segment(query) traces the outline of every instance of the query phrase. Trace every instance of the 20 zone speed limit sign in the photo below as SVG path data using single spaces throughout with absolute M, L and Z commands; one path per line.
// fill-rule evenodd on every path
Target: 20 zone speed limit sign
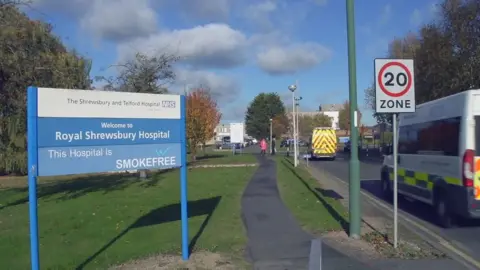
M 376 103 L 376 113 L 396 113 L 415 112 L 415 93 L 414 70 L 414 62 L 410 59 L 375 59 L 375 81 Z

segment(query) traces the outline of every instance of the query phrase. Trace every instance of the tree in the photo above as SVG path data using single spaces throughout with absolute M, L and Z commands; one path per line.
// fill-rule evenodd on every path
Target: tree
M 291 123 L 289 119 L 285 113 L 283 114 L 279 114 L 275 116 L 272 120 L 272 133 L 274 137 L 278 138 L 286 134 L 289 130 Z
M 332 125 L 332 118 L 322 113 L 317 113 L 319 114 L 311 115 L 303 115 L 298 117 L 299 122 L 298 125 L 299 134 L 301 138 L 302 139 L 306 140 L 310 136 L 312 132 L 315 127 L 331 127 Z
M 194 161 L 196 161 L 197 150 L 198 144 L 203 144 L 213 137 L 215 128 L 220 121 L 221 115 L 217 107 L 217 103 L 211 96 L 208 89 L 198 88 L 190 92 L 187 96 L 187 115 L 186 119 L 187 125 L 187 136 L 190 153 L 191 153 Z
M 440 17 L 434 21 L 421 27 L 416 35 L 410 34 L 407 38 L 393 41 L 390 46 L 389 57 L 394 58 L 410 58 L 415 60 L 415 84 L 417 105 L 423 103 L 470 89 L 480 88 L 480 76 L 478 72 L 480 65 L 480 21 L 476 18 L 480 17 L 480 5 L 477 0 L 444 0 L 440 5 Z M 367 103 L 373 110 L 374 92 L 370 87 L 366 92 Z M 391 118 L 375 114 L 374 116 L 380 124 L 387 119 L 391 124 Z
M 105 88 L 109 90 L 123 91 L 139 93 L 168 93 L 166 85 L 175 80 L 175 74 L 173 70 L 173 64 L 180 59 L 179 57 L 167 54 L 161 54 L 158 56 L 151 56 L 151 57 L 141 53 L 137 53 L 134 58 L 117 65 L 112 66 L 118 68 L 118 75 L 107 78 L 103 76 L 97 76 L 95 80 L 106 82 Z
M 340 129 L 345 130 L 347 131 L 347 135 L 349 134 L 350 130 L 350 105 L 348 100 L 346 101 L 345 101 L 342 108 L 339 112 L 339 125 Z M 357 112 L 357 126 L 360 126 L 361 120 L 361 113 L 358 109 Z
M 269 138 L 269 131 L 270 119 L 272 119 L 279 115 L 285 115 L 285 108 L 283 103 L 280 97 L 277 93 L 259 93 L 253 100 L 249 105 L 246 113 L 245 120 L 246 132 L 251 136 L 258 139 L 263 138 Z
M 74 51 L 69 51 L 52 32 L 52 26 L 40 21 L 31 20 L 14 5 L 21 1 L 8 1 L 2 0 L 0 7 L 0 128 L 0 174 L 25 174 L 27 169 L 26 146 L 26 87 L 30 85 L 75 89 L 91 89 L 90 73 L 91 61 L 80 56 Z

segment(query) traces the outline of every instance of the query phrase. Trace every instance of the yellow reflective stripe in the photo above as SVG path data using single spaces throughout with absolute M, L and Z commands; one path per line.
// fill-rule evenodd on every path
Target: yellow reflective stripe
M 433 190 L 434 184 L 433 179 L 436 177 L 440 177 L 433 174 L 429 174 L 424 172 L 414 172 L 410 171 L 400 168 L 397 169 L 398 180 L 405 184 L 416 186 L 430 190 Z M 447 184 L 462 186 L 463 184 L 461 178 L 451 177 L 441 177 Z M 389 180 L 393 181 L 393 168 L 389 168 L 390 171 L 389 176 Z
M 461 185 L 459 186 L 463 185 L 463 183 L 461 179 L 460 178 L 450 177 L 443 177 L 443 178 L 448 184 L 457 185 Z
M 414 175 L 415 175 L 415 179 L 419 180 L 428 181 L 429 179 L 429 174 L 427 173 L 419 172 L 415 172 Z
M 312 136 L 312 143 L 313 153 L 317 154 L 331 154 L 336 152 L 336 136 L 335 131 L 327 129 L 317 129 L 319 130 L 314 130 Z
M 416 185 L 416 179 L 413 177 L 404 177 L 404 183 L 411 185 Z

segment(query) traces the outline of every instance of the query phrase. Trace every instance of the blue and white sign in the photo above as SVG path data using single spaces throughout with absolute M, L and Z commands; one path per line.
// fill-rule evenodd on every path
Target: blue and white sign
M 183 129 L 180 95 L 140 94 L 123 92 L 68 90 L 45 88 L 37 88 L 37 136 L 38 158 L 38 176 L 45 176 L 130 170 L 139 169 L 159 169 L 179 167 L 182 161 L 181 150 Z
M 185 97 L 179 95 L 145 94 L 122 92 L 60 89 L 28 87 L 27 105 L 29 188 L 31 245 L 31 254 L 32 270 L 40 269 L 39 264 L 36 183 L 37 176 L 47 176 L 147 169 L 162 169 L 180 167 L 182 235 L 182 251 L 184 260 L 188 259 L 188 236 L 186 146 Z

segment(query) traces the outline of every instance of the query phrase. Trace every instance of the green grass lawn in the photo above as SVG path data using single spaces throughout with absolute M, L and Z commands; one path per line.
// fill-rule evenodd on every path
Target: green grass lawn
M 179 254 L 181 247 L 181 236 L 179 194 L 179 172 L 175 170 L 170 172 L 156 173 L 148 180 L 140 181 L 136 176 L 122 175 L 102 175 L 48 179 L 41 178 L 38 190 L 38 203 L 41 269 L 73 269 L 86 263 L 85 269 L 104 269 L 112 265 L 158 253 L 166 253 Z M 255 166 L 246 168 L 210 168 L 189 170 L 188 178 L 189 214 L 189 232 L 195 249 L 231 254 L 241 256 L 246 240 L 240 214 L 240 199 L 245 186 L 255 171 Z M 17 182 L 16 187 L 0 189 L 0 261 L 3 269 L 28 269 L 30 264 L 29 243 L 29 221 L 27 195 L 27 188 Z
M 348 213 L 338 200 L 338 195 L 334 191 L 323 189 L 318 183 L 301 164 L 295 169 L 292 160 L 286 157 L 276 156 L 278 186 L 283 200 L 287 206 L 292 212 L 303 228 L 315 234 L 320 234 L 327 231 L 340 230 L 348 228 Z
M 217 164 L 248 164 L 257 163 L 257 160 L 255 156 L 249 153 L 245 153 L 233 155 L 232 152 L 208 152 L 205 154 L 202 153 L 197 156 L 197 161 L 195 164 L 193 163 L 190 165 L 196 165 Z

